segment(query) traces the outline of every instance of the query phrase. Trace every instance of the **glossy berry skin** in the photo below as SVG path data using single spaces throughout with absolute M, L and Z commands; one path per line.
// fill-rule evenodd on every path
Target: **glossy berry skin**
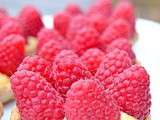
M 87 11 L 87 14 L 101 14 L 106 16 L 110 16 L 112 12 L 112 0 L 98 0 L 90 6 Z
M 54 23 L 54 28 L 63 36 L 65 36 L 67 31 L 72 17 L 69 13 L 65 12 L 60 12 L 54 16 L 54 21 L 53 25 Z
M 106 28 L 100 37 L 101 45 L 105 47 L 109 44 L 115 40 L 119 38 L 127 38 L 127 39 L 129 38 L 130 30 L 130 26 L 125 20 L 121 19 L 118 19 L 111 24 L 110 25 L 110 26 Z
M 71 89 L 67 92 L 67 96 L 66 101 L 64 106 L 65 114 L 66 118 L 69 120 L 120 120 L 120 113 L 119 109 L 107 92 L 105 92 L 104 88 L 100 83 L 93 79 L 89 79 L 85 80 L 80 80 L 72 84 Z
M 81 57 L 82 62 L 86 65 L 89 71 L 94 75 L 96 73 L 97 69 L 104 58 L 105 57 L 105 53 L 100 50 L 101 49 L 96 48 L 92 48 L 87 50 L 86 51 Z
M 62 50 L 64 49 L 62 48 L 65 48 L 63 44 L 63 43 L 58 42 L 54 41 L 50 41 L 46 43 L 45 43 L 41 49 L 39 50 L 38 51 L 38 55 L 42 57 L 48 61 L 52 63 L 54 60 L 56 55 Z
M 4 19 L 6 20 L 4 25 L 4 23 L 1 24 L 3 24 L 0 30 L 0 40 L 1 40 L 8 36 L 8 35 L 15 34 L 22 35 L 23 37 L 24 34 L 23 29 L 21 25 L 22 24 L 17 23 L 19 22 L 15 20 L 10 20 Z
M 25 6 L 21 11 L 18 17 L 19 20 L 23 27 L 25 36 L 37 36 L 37 34 L 43 26 L 43 24 L 40 13 L 32 6 Z
M 69 3 L 65 9 L 65 11 L 72 15 L 76 15 L 81 14 L 83 13 L 79 5 L 72 3 L 70 5 Z
M 10 35 L 4 39 L 0 42 L 0 72 L 1 72 L 8 75 L 12 75 L 16 70 L 16 69 L 23 59 L 24 57 L 24 52 L 25 40 L 22 36 L 18 35 Z
M 17 69 L 18 71 L 22 70 L 26 70 L 31 71 L 38 73 L 42 76 L 50 83 L 53 85 L 54 83 L 53 84 L 53 79 L 51 77 L 51 67 L 50 63 L 41 57 L 37 55 L 33 55 L 35 56 L 28 56 L 24 58 L 22 62 Z
M 113 79 L 114 83 L 109 89 L 110 92 L 112 96 L 117 102 L 117 103 L 120 107 L 121 111 L 128 113 L 128 114 L 133 116 L 139 120 L 143 120 L 147 118 L 150 114 L 151 101 L 150 88 L 149 89 L 150 83 L 149 76 L 145 69 L 142 66 L 138 65 L 134 65 L 129 68 L 125 70 L 116 77 Z
M 109 20 L 105 15 L 99 14 L 93 14 L 89 16 L 89 24 L 95 28 L 99 33 L 101 33 L 107 28 L 109 24 Z
M 76 35 L 77 31 L 78 31 L 84 27 L 88 26 L 88 18 L 84 15 L 78 15 L 74 17 L 73 17 L 71 21 L 67 32 L 66 37 L 69 41 L 73 41 Z
M 16 100 L 17 106 L 20 112 L 21 118 L 21 119 L 26 120 L 43 120 L 47 119 L 54 120 L 63 120 L 64 116 L 63 107 L 62 109 L 63 103 L 63 99 L 55 89 L 47 82 L 45 78 L 44 78 L 38 73 L 37 73 L 30 71 L 22 70 L 14 73 L 15 74 L 11 76 L 11 84 L 14 95 Z
M 69 90 L 71 85 L 75 82 L 81 79 L 83 79 L 91 77 L 91 73 L 87 70 L 86 66 L 83 65 L 79 58 L 73 51 L 63 50 L 57 55 L 53 64 L 53 74 L 55 82 L 55 85 L 54 85 L 57 91 L 63 95 L 65 97 L 66 92 Z
M 127 39 L 123 38 L 119 38 L 119 39 L 114 40 L 112 43 L 107 46 L 106 52 L 112 51 L 113 50 L 117 48 L 121 50 L 122 50 L 126 51 L 133 61 L 134 64 L 136 57 L 135 59 L 135 54 L 132 49 L 132 45 L 130 41 Z
M 132 60 L 131 59 L 125 51 L 117 49 L 114 49 L 114 50 L 110 52 L 107 54 L 106 55 L 104 59 L 101 63 L 95 75 L 96 78 L 103 84 L 106 89 L 108 89 L 108 86 L 113 83 L 112 77 L 114 77 L 125 70 L 125 69 L 129 68 L 132 64 Z
M 136 22 L 135 11 L 134 7 L 131 2 L 128 1 L 128 0 L 124 0 L 120 2 L 119 1 L 119 5 L 118 3 L 114 11 L 113 12 L 111 19 L 114 21 L 115 20 L 121 18 L 127 20 L 130 25 L 132 29 L 131 30 L 131 35 L 132 37 L 135 33 L 135 26 Z
M 57 30 L 50 29 L 46 28 L 42 28 L 38 34 L 37 36 L 38 38 L 38 43 L 37 48 L 39 49 L 46 43 L 51 40 L 52 42 L 52 40 L 55 41 L 60 41 L 64 39 Z
M 72 46 L 75 52 L 79 54 L 80 55 L 82 55 L 86 50 L 90 48 L 96 47 L 100 44 L 99 43 L 98 37 L 99 35 L 95 28 L 94 28 L 90 26 L 86 26 L 88 27 L 83 27 L 83 28 L 78 30 L 73 41 L 72 42 Z

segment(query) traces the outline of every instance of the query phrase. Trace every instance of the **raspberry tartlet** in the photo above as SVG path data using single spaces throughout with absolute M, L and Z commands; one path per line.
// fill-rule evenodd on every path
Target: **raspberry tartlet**
M 7 84 L 5 88 L 6 91 L 5 96 L 7 98 L 0 99 L 3 103 L 9 99 L 8 95 L 10 92 L 10 81 L 13 94 L 16 102 L 16 107 L 13 109 L 10 120 L 145 120 L 149 117 L 151 104 L 150 83 L 150 77 L 144 67 L 135 62 L 136 60 L 136 55 L 132 49 L 133 43 L 133 37 L 136 33 L 135 26 L 135 13 L 132 4 L 126 0 L 119 1 L 119 4 L 114 8 L 112 5 L 112 0 L 98 0 L 90 6 L 84 12 L 78 5 L 72 4 L 68 5 L 65 9 L 54 16 L 54 24 L 53 28 L 49 29 L 45 27 L 38 10 L 32 6 L 24 7 L 20 13 L 16 18 L 11 18 L 0 28 L 0 32 L 2 33 L 0 44 L 0 71 L 2 75 L 0 73 L 0 79 L 5 80 L 2 84 Z

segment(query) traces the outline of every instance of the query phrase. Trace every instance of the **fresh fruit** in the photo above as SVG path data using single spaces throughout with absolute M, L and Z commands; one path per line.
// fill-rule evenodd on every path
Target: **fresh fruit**
M 37 55 L 33 55 L 35 56 L 29 56 L 24 58 L 22 62 L 17 69 L 18 71 L 22 70 L 26 70 L 31 71 L 38 73 L 43 77 L 46 78 L 47 81 L 53 85 L 53 81 L 51 77 L 51 67 L 50 63 L 41 57 Z
M 127 39 L 129 38 L 130 30 L 130 26 L 125 20 L 121 19 L 117 19 L 117 20 L 113 22 L 113 23 L 109 25 L 110 26 L 106 28 L 100 37 L 101 45 L 102 48 L 104 46 L 106 49 L 106 46 L 115 40 L 119 38 L 127 38 Z
M 79 6 L 76 4 L 72 3 L 68 5 L 65 9 L 65 11 L 72 15 L 75 15 L 82 14 L 82 10 L 81 10 L 80 6 Z
M 129 22 L 129 25 L 130 23 L 132 30 L 131 28 L 132 32 L 131 30 L 131 36 L 133 36 L 135 32 L 135 24 L 136 22 L 135 17 L 135 13 L 134 6 L 131 4 L 132 3 L 127 0 L 122 0 L 124 1 L 119 2 L 119 5 L 118 3 L 114 11 L 113 10 L 112 18 L 111 16 L 112 21 L 113 21 L 120 18 L 124 19 Z
M 47 60 L 51 62 L 53 62 L 55 57 L 64 47 L 64 45 L 62 45 L 62 43 L 54 41 L 50 41 L 45 44 L 43 46 L 39 51 L 38 49 L 38 55 L 39 55 Z
M 66 92 L 70 89 L 70 86 L 76 81 L 87 78 L 91 77 L 91 73 L 87 70 L 86 66 L 83 65 L 79 58 L 73 51 L 67 50 L 63 50 L 57 55 L 53 64 L 53 75 L 55 83 L 55 85 L 54 85 L 57 91 L 61 93 L 61 94 L 65 96 Z
M 5 103 L 6 103 L 13 99 L 13 94 L 12 96 L 11 88 L 10 79 L 7 75 L 0 73 L 0 102 Z
M 65 36 L 69 26 L 71 19 L 72 16 L 68 13 L 66 12 L 60 12 L 54 16 L 54 28 L 60 33 L 61 33 L 62 36 Z
M 87 50 L 86 51 L 81 57 L 82 62 L 86 65 L 89 71 L 94 75 L 96 73 L 97 69 L 98 68 L 100 64 L 103 60 L 105 56 L 105 53 L 100 50 L 101 49 L 95 48 L 91 48 Z
M 98 33 L 95 28 L 91 27 L 92 26 L 89 26 L 85 27 L 81 28 L 83 29 L 79 29 L 75 35 L 74 40 L 72 42 L 72 46 L 75 52 L 79 54 L 80 55 L 82 55 L 86 50 L 90 48 L 97 47 L 99 44 L 98 35 L 99 37 Z
M 67 92 L 67 96 L 66 101 L 64 105 L 65 114 L 67 119 L 70 120 L 120 120 L 120 111 L 119 109 L 110 96 L 105 90 L 103 86 L 100 83 L 93 79 L 88 79 L 84 80 L 80 80 L 72 84 L 71 89 Z
M 150 83 L 149 76 L 145 69 L 139 65 L 134 65 L 129 68 L 125 70 L 116 77 L 114 78 L 113 79 L 114 82 L 109 88 L 110 93 L 112 96 L 117 102 L 117 103 L 120 107 L 121 111 L 123 111 L 133 116 L 139 120 L 143 120 L 148 117 L 150 113 L 151 101 L 150 89 L 149 87 Z
M 109 87 L 113 82 L 112 78 L 114 77 L 125 70 L 125 69 L 130 67 L 132 65 L 132 61 L 130 57 L 128 56 L 127 52 L 122 50 L 116 49 L 114 49 L 114 50 L 108 53 L 103 60 L 100 65 L 96 72 L 95 77 L 103 84 L 106 89 L 108 89 L 108 85 Z
M 135 62 L 135 55 L 132 49 L 132 45 L 130 41 L 128 39 L 122 38 L 118 38 L 120 39 L 117 39 L 112 42 L 110 42 L 112 43 L 108 45 L 106 51 L 107 52 L 112 51 L 114 49 L 118 48 L 118 49 L 126 51 L 131 58 L 132 58 L 133 62 Z
M 104 15 L 100 14 L 95 14 L 88 16 L 90 17 L 89 22 L 89 24 L 95 28 L 99 33 L 102 33 L 108 26 L 109 22 L 108 18 Z
M 112 12 L 112 0 L 96 0 L 96 2 L 90 6 L 87 12 L 87 14 L 102 14 L 106 16 L 110 16 Z
M 35 7 L 31 6 L 25 6 L 20 12 L 19 16 L 18 17 L 19 20 L 23 27 L 25 36 L 36 36 L 37 34 L 43 26 L 43 21 L 42 23 L 40 12 L 35 9 Z
M 21 24 L 16 21 L 10 20 L 9 21 L 2 25 L 0 29 L 0 41 L 9 35 L 14 34 L 18 34 L 23 36 L 24 34 L 22 26 L 20 25 Z
M 15 74 L 11 76 L 11 80 L 12 88 L 20 114 L 21 115 L 21 119 L 26 120 L 41 120 L 48 119 L 59 120 L 63 120 L 64 116 L 63 107 L 63 99 L 55 89 L 38 73 L 37 73 L 30 71 L 23 70 L 13 73 Z
M 59 34 L 57 30 L 56 30 L 45 28 L 43 28 L 43 30 L 42 28 L 38 34 L 38 43 L 37 48 L 39 49 L 46 43 L 51 40 L 60 41 L 64 39 L 60 34 L 60 32 Z
M 8 75 L 11 75 L 14 71 L 15 73 L 16 69 L 22 60 L 24 56 L 24 50 L 25 40 L 22 36 L 18 35 L 10 35 L 8 36 L 0 42 L 0 64 L 1 62 L 0 67 L 0 72 L 4 73 Z
M 68 30 L 66 36 L 69 41 L 73 41 L 76 35 L 77 31 L 78 31 L 84 27 L 86 27 L 88 24 L 88 18 L 84 15 L 78 15 L 74 17 L 73 17 L 68 28 Z

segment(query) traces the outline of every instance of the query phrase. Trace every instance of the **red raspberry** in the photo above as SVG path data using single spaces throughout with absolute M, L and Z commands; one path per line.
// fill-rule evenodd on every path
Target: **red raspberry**
M 3 15 L 8 15 L 8 14 L 7 10 L 2 7 L 0 7 L 0 13 L 5 14 Z
M 118 19 L 112 23 L 109 27 L 107 27 L 100 37 L 100 39 L 102 47 L 104 46 L 105 47 L 110 43 L 115 40 L 119 38 L 127 38 L 128 40 L 130 33 L 130 26 L 125 20 L 121 19 Z
M 90 26 L 86 26 L 88 27 L 83 27 L 83 28 L 78 30 L 73 41 L 72 42 L 72 46 L 76 53 L 80 54 L 80 55 L 84 53 L 87 49 L 91 48 L 96 47 L 100 44 L 99 43 L 98 39 L 99 35 L 95 28 L 94 28 Z
M 80 80 L 72 84 L 71 88 L 67 93 L 66 103 L 64 104 L 65 114 L 67 119 L 70 120 L 120 120 L 120 111 L 119 109 L 110 96 L 105 90 L 103 86 L 98 82 L 96 80 L 90 79 L 86 79 L 88 80 Z
M 29 56 L 24 58 L 22 62 L 17 69 L 18 71 L 23 70 L 33 71 L 34 72 L 42 74 L 40 75 L 42 76 L 50 83 L 53 85 L 54 84 L 52 79 L 51 78 L 51 66 L 49 62 L 39 56 L 35 55 L 36 56 Z
M 86 66 L 84 66 L 77 55 L 72 51 L 68 51 L 64 50 L 65 51 L 62 51 L 57 55 L 53 64 L 53 73 L 55 82 L 55 86 L 56 90 L 62 94 L 64 97 L 66 93 L 69 90 L 71 85 L 76 81 L 87 78 L 91 77 L 91 73 L 87 70 Z
M 96 73 L 97 69 L 102 61 L 105 55 L 100 49 L 96 48 L 91 48 L 87 50 L 86 51 L 81 57 L 82 62 L 86 65 L 89 71 L 94 75 Z
M 52 29 L 44 28 L 43 29 L 42 28 L 38 34 L 38 49 L 39 49 L 46 43 L 51 40 L 60 41 L 58 40 L 63 40 L 64 39 L 58 32 L 58 31 Z
M 40 15 L 39 11 L 38 11 L 32 6 L 25 6 L 21 11 L 18 18 L 19 18 L 20 21 L 24 29 L 25 35 L 26 36 L 36 36 L 39 31 L 43 26 L 43 23 L 41 19 L 41 15 Z
M 88 8 L 87 14 L 98 14 L 96 13 L 101 14 L 102 14 L 106 16 L 110 16 L 110 15 L 112 11 L 112 0 L 97 0 L 96 3 L 95 3 L 89 7 L 89 10 Z
M 82 10 L 81 10 L 80 6 L 79 6 L 76 4 L 72 3 L 68 5 L 65 9 L 65 11 L 72 15 L 75 15 L 82 14 Z
M 107 17 L 101 14 L 93 14 L 95 15 L 91 15 L 89 16 L 90 20 L 89 18 L 89 24 L 95 28 L 99 33 L 102 33 L 108 25 L 109 23 L 109 21 Z
M 117 49 L 114 49 L 114 50 L 110 52 L 107 54 L 106 55 L 104 59 L 101 63 L 99 68 L 98 68 L 96 73 L 95 76 L 96 78 L 100 80 L 100 81 L 104 86 L 107 89 L 109 85 L 113 82 L 111 78 L 117 75 L 122 72 L 127 68 L 128 68 L 132 65 L 132 61 L 131 59 L 125 51 Z
M 24 49 L 25 43 L 25 39 L 19 35 L 11 35 L 7 37 L 0 42 L 0 72 L 4 73 L 8 75 L 10 75 L 14 72 L 15 72 L 16 69 L 22 60 L 24 56 Z
M 125 70 L 116 77 L 113 79 L 114 83 L 110 88 L 110 91 L 112 96 L 117 102 L 117 103 L 120 107 L 121 111 L 128 113 L 128 114 L 133 116 L 139 120 L 143 120 L 147 118 L 150 114 L 151 100 L 150 90 L 149 87 L 150 83 L 149 76 L 145 69 L 142 67 L 138 65 L 134 65 L 129 68 Z
M 54 28 L 60 33 L 61 33 L 62 36 L 65 36 L 69 26 L 71 19 L 71 15 L 69 13 L 65 12 L 60 12 L 54 16 Z
M 126 51 L 130 57 L 131 57 L 134 62 L 135 60 L 135 55 L 132 49 L 132 45 L 130 41 L 127 39 L 123 38 L 119 38 L 119 39 L 114 40 L 112 43 L 107 46 L 107 50 L 105 51 L 109 52 L 116 48 L 118 48 L 118 49 Z
M 21 118 L 21 119 L 26 120 L 43 120 L 47 119 L 58 120 L 63 120 L 64 116 L 63 107 L 63 99 L 53 87 L 39 74 L 31 71 L 21 70 L 22 71 L 17 71 L 13 76 L 12 74 L 11 81 L 12 89 L 17 102 L 17 106 L 20 112 Z
M 50 62 L 53 62 L 55 57 L 59 52 L 65 48 L 63 44 L 63 43 L 58 42 L 54 41 L 50 41 L 45 44 L 43 46 L 39 51 L 38 49 L 38 55 L 44 58 Z
M 0 30 L 0 40 L 1 40 L 8 36 L 9 35 L 14 34 L 18 34 L 23 36 L 24 34 L 22 26 L 16 21 L 14 20 L 7 20 L 9 21 L 5 23 L 7 24 L 3 24 Z
M 77 30 L 78 32 L 80 28 L 81 29 L 86 26 L 88 25 L 88 20 L 89 20 L 86 16 L 82 15 L 78 15 L 74 17 L 73 17 L 70 23 L 67 33 L 66 38 L 67 36 L 67 39 L 71 41 L 74 40 L 75 34 L 76 36 Z
M 132 30 L 132 35 L 134 35 L 135 31 L 135 27 L 136 19 L 135 21 L 136 16 L 135 18 L 135 13 L 134 6 L 131 4 L 132 3 L 127 0 L 124 0 L 120 2 L 116 7 L 112 15 L 111 19 L 114 20 L 121 18 L 126 20 L 127 21 L 128 21 L 131 26 Z

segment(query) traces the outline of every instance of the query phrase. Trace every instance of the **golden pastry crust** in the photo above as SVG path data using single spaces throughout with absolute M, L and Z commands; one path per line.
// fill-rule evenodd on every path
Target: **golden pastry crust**
M 10 78 L 8 76 L 1 73 L 0 74 L 0 100 L 2 103 L 6 103 L 13 99 L 13 97 L 11 89 Z
M 28 43 L 25 48 L 26 55 L 31 55 L 35 53 L 37 46 L 37 39 L 33 37 L 29 37 L 28 39 Z
M 3 111 L 4 111 L 2 102 L 0 102 L 0 119 L 3 115 Z
M 13 111 L 12 109 L 10 120 L 21 120 L 19 112 L 17 107 L 14 107 Z

